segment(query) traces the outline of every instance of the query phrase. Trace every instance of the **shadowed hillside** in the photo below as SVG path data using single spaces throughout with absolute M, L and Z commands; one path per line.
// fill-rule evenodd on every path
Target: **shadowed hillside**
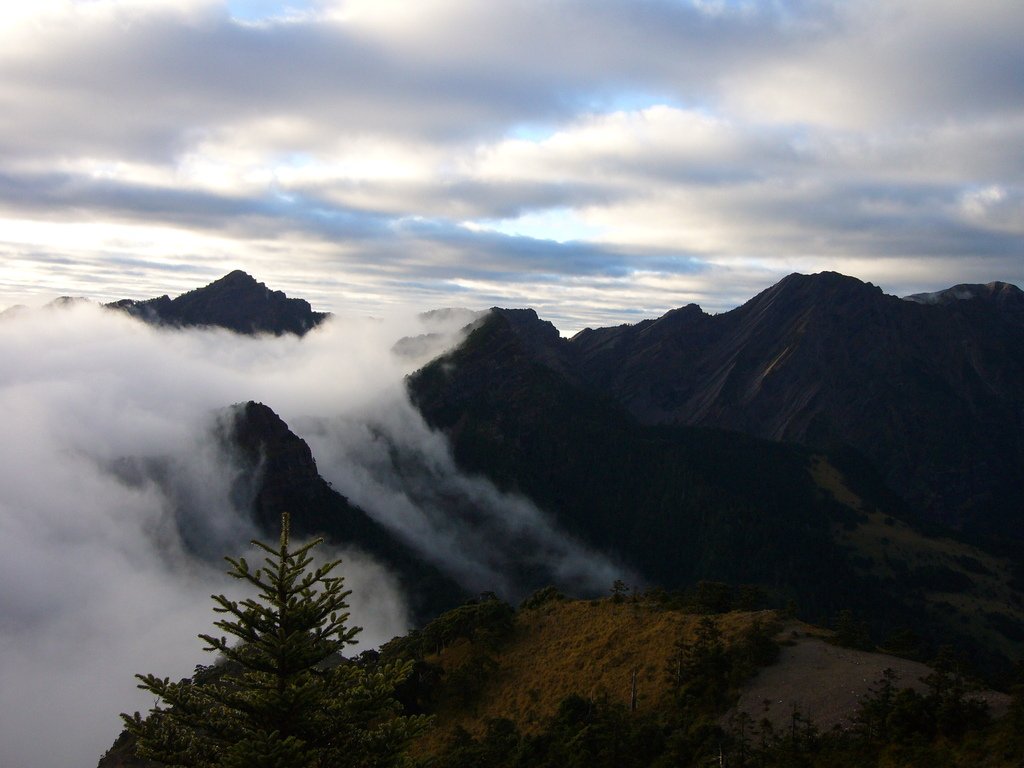
M 692 585 L 701 579 L 760 585 L 780 604 L 794 598 L 804 618 L 824 624 L 844 608 L 870 619 L 876 639 L 910 626 L 932 643 L 954 641 L 970 646 L 984 667 L 1005 671 L 1020 652 L 1024 620 L 1018 575 L 1012 562 L 913 523 L 914 511 L 886 486 L 867 462 L 720 430 L 639 424 L 619 402 L 582 384 L 559 351 L 561 344 L 553 328 L 528 311 L 496 311 L 459 347 L 409 378 L 411 395 L 430 424 L 447 432 L 457 461 L 468 471 L 483 473 L 501 487 L 526 494 L 570 532 L 600 550 L 614 553 L 650 583 L 670 588 Z
M 965 527 L 1024 536 L 1019 509 L 1024 423 L 1024 294 L 1014 286 L 995 283 L 991 290 L 951 290 L 932 303 L 900 300 L 858 280 L 833 273 L 790 276 L 733 311 L 710 317 L 693 305 L 635 326 L 583 331 L 564 346 L 573 371 L 586 386 L 614 397 L 641 422 L 712 426 L 825 449 L 849 446 L 867 458 L 885 481 L 927 517 Z

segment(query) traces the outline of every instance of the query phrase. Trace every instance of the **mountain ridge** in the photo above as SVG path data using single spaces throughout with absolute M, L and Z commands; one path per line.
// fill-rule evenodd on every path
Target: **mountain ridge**
M 1024 438 L 1024 321 L 1018 322 L 1017 306 L 1024 307 L 1024 295 L 1014 286 L 997 283 L 959 299 L 922 303 L 884 294 L 878 287 L 834 272 L 815 275 L 791 275 L 729 312 L 711 316 L 692 304 L 635 325 L 583 330 L 568 340 L 557 340 L 529 314 L 516 315 L 515 329 L 533 358 L 573 382 L 621 404 L 640 424 L 700 426 L 731 430 L 774 441 L 795 442 L 819 449 L 849 449 L 861 453 L 927 518 L 967 529 L 1024 540 L 1024 521 L 1015 500 L 1023 493 Z
M 236 270 L 207 285 L 180 295 L 173 299 L 166 295 L 146 300 L 124 299 L 105 305 L 109 308 L 121 311 L 151 324 L 181 327 L 221 327 L 244 334 L 270 333 L 276 335 L 288 333 L 302 336 L 328 318 L 328 313 L 314 312 L 307 300 L 287 297 L 282 291 L 272 290 L 243 271 Z
M 771 592 L 777 605 L 795 597 L 804 617 L 822 623 L 844 607 L 874 617 L 875 632 L 888 633 L 908 624 L 933 637 L 961 635 L 964 626 L 976 640 L 964 640 L 981 660 L 987 651 L 1013 656 L 1016 646 L 973 607 L 964 589 L 981 599 L 986 590 L 994 594 L 992 614 L 1021 599 L 1012 566 L 959 542 L 943 542 L 916 528 L 914 511 L 858 457 L 825 454 L 794 443 L 780 443 L 707 427 L 641 424 L 614 398 L 585 388 L 537 359 L 525 334 L 503 312 L 495 312 L 459 346 L 409 378 L 410 395 L 431 426 L 447 434 L 456 461 L 465 472 L 485 475 L 502 490 L 525 494 L 567 531 L 600 551 L 611 552 L 650 583 L 673 589 L 703 580 L 759 584 Z M 1014 636 L 1018 609 L 1007 608 L 1016 619 L 991 618 Z M 990 562 L 985 576 L 964 569 L 976 560 Z M 567 346 L 563 339 L 545 348 L 549 351 Z
M 294 534 L 299 537 L 322 536 L 331 544 L 357 547 L 396 574 L 416 619 L 421 620 L 434 616 L 465 597 L 467 593 L 434 565 L 425 560 L 390 531 L 337 491 L 321 477 L 309 446 L 268 406 L 252 401 L 234 405 L 226 411 L 219 424 L 220 438 L 241 456 L 242 470 L 236 483 L 242 495 L 251 499 L 251 511 L 254 521 L 265 536 L 276 533 L 282 512 L 290 512 Z

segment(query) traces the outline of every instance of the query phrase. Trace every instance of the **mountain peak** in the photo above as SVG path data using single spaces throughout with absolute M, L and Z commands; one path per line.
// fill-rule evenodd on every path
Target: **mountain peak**
M 244 271 L 236 270 L 205 286 L 185 293 L 172 300 L 166 296 L 142 301 L 124 300 L 108 305 L 153 324 L 179 326 L 215 326 L 246 334 L 270 333 L 278 336 L 286 332 L 302 336 L 325 319 L 326 313 L 314 312 L 307 301 L 287 297 L 282 291 L 272 290 Z
M 503 319 L 511 330 L 524 342 L 531 346 L 550 346 L 558 343 L 562 339 L 557 329 L 551 322 L 541 319 L 533 308 L 519 309 L 510 309 L 494 307 L 489 311 L 495 316 Z
M 808 297 L 817 298 L 830 298 L 840 295 L 882 295 L 881 289 L 871 283 L 833 271 L 824 271 L 811 274 L 793 273 L 784 278 L 766 292 L 775 291 L 780 293 L 801 294 Z
M 769 316 L 780 318 L 802 318 L 808 311 L 822 317 L 859 316 L 887 298 L 878 286 L 839 273 L 826 271 L 814 274 L 792 273 L 774 285 L 758 294 L 740 307 L 726 314 L 757 319 L 760 324 Z
M 218 288 L 260 289 L 267 290 L 266 285 L 256 280 L 256 278 L 241 270 L 233 270 L 224 276 L 197 290 L 206 290 Z
M 976 299 L 1002 301 L 1024 301 L 1024 292 L 1015 285 L 1000 281 L 995 281 L 985 284 L 958 284 L 946 289 L 934 292 L 916 293 L 903 298 L 908 301 L 924 304 L 949 304 L 961 301 Z

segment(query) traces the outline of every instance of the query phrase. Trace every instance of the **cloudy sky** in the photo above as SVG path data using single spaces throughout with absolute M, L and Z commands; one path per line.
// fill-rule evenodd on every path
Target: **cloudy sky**
M 326 310 L 379 315 L 395 308 L 532 306 L 564 332 L 651 316 L 693 300 L 712 312 L 728 309 L 790 272 L 834 269 L 869 280 L 898 295 L 965 282 L 1024 281 L 1024 6 L 1019 0 L 765 0 L 283 0 L 37 0 L 0 6 L 0 308 L 72 294 L 103 300 L 181 293 L 237 268 Z

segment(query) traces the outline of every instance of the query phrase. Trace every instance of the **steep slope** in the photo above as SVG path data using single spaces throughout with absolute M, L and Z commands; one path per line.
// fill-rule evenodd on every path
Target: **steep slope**
M 1023 606 L 1012 563 L 947 537 L 928 536 L 907 523 L 909 509 L 866 467 L 791 444 L 780 444 L 707 428 L 641 426 L 615 400 L 595 394 L 541 359 L 565 365 L 564 345 L 533 313 L 498 310 L 473 332 L 462 346 L 416 373 L 408 382 L 412 397 L 430 424 L 447 432 L 457 461 L 468 471 L 485 474 L 501 487 L 525 493 L 569 531 L 601 551 L 613 553 L 651 583 L 670 588 L 693 584 L 700 579 L 759 584 L 781 602 L 795 598 L 804 616 L 825 623 L 844 607 L 871 618 L 878 636 L 911 626 L 931 642 L 954 641 L 970 646 L 985 665 L 995 670 L 1022 650 Z
M 610 550 L 655 582 L 668 586 L 698 578 L 792 582 L 797 573 L 760 573 L 762 549 L 775 567 L 783 562 L 768 553 L 779 548 L 802 552 L 799 569 L 808 569 L 816 556 L 823 559 L 811 572 L 828 569 L 835 559 L 827 553 L 829 515 L 815 508 L 814 487 L 803 468 L 807 457 L 799 450 L 708 431 L 654 429 L 639 426 L 614 402 L 588 393 L 548 366 L 535 361 L 558 342 L 533 315 L 497 311 L 461 348 L 425 367 L 409 380 L 412 396 L 429 423 L 448 432 L 456 459 L 469 471 L 485 473 L 501 487 L 522 491 L 552 513 L 572 533 L 602 549 Z M 775 508 L 784 497 L 788 512 L 777 510 L 811 538 L 805 541 L 784 532 L 779 518 L 763 512 L 763 504 Z M 749 550 L 741 560 L 733 553 Z
M 309 303 L 303 299 L 287 298 L 283 292 L 271 290 L 244 272 L 236 270 L 206 286 L 189 292 L 172 299 L 165 295 L 157 298 L 140 301 L 125 299 L 106 306 L 124 311 L 133 316 L 153 324 L 177 326 L 216 326 L 247 334 L 269 333 L 277 335 L 288 333 L 303 335 L 323 321 L 328 315 L 312 311 Z
M 642 423 L 711 426 L 824 449 L 849 447 L 866 457 L 891 487 L 902 494 L 928 518 L 963 527 L 1024 538 L 1024 516 L 1020 516 L 1024 455 L 1024 294 L 1012 286 L 997 283 L 980 290 L 952 290 L 927 303 L 900 300 L 858 280 L 833 273 L 790 276 L 731 312 L 709 317 L 693 305 L 634 326 L 584 331 L 574 337 L 564 353 L 579 381 L 621 403 Z
M 427 562 L 389 531 L 335 490 L 319 475 L 315 461 L 307 444 L 290 430 L 285 422 L 267 406 L 252 401 L 232 407 L 223 423 L 222 436 L 240 455 L 243 470 L 236 484 L 237 495 L 250 498 L 255 522 L 271 539 L 278 529 L 281 512 L 291 513 L 293 531 L 300 537 L 322 535 L 331 544 L 354 546 L 372 556 L 397 576 L 418 620 L 424 620 L 450 607 L 466 596 L 464 590 L 435 566 Z

